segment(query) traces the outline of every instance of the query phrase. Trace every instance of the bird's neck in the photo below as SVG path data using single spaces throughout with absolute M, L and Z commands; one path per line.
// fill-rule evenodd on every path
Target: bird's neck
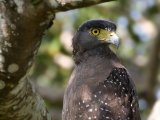
M 118 61 L 119 61 L 119 60 L 115 53 L 111 51 L 108 45 L 104 44 L 100 45 L 88 50 L 81 50 L 79 53 L 78 51 L 74 53 L 73 58 L 74 56 L 74 60 L 77 65 L 81 63 L 86 61 L 89 57 L 97 56 L 102 57 L 104 57 L 108 59 L 112 59 Z

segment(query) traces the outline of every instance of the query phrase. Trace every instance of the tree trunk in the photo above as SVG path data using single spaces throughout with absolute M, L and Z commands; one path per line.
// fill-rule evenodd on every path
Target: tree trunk
M 34 58 L 37 52 L 41 42 L 41 39 L 45 30 L 51 25 L 53 19 L 56 12 L 68 10 L 87 6 L 104 2 L 113 1 L 111 0 L 0 0 L 0 120 L 8 120 L 12 119 L 17 120 L 50 120 L 51 118 L 46 109 L 43 101 L 39 95 L 35 91 L 33 86 L 27 77 L 27 72 L 31 66 Z
M 156 39 L 153 43 L 151 51 L 150 59 L 148 69 L 148 73 L 146 87 L 146 92 L 145 90 L 146 94 L 145 97 L 149 105 L 149 107 L 152 107 L 156 99 L 155 96 L 155 85 L 156 87 L 158 80 L 157 82 L 158 76 L 159 66 L 159 62 L 160 46 L 160 39 L 159 41 L 160 36 L 160 32 L 159 31 Z

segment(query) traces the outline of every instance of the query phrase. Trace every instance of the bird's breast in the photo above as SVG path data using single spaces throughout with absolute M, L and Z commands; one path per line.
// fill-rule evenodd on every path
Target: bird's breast
M 75 68 L 69 81 L 64 98 L 64 110 L 69 110 L 67 111 L 69 112 L 65 111 L 64 113 L 65 118 L 69 117 L 70 119 L 71 115 L 75 115 L 74 117 L 80 118 L 76 115 L 83 113 L 83 117 L 86 118 L 90 112 L 92 115 L 92 117 L 96 117 L 98 113 L 99 114 L 97 110 L 99 106 L 98 101 L 97 103 L 92 99 L 94 99 L 99 96 L 94 93 L 99 85 L 99 83 L 104 81 L 109 74 L 112 69 L 113 69 L 114 65 L 109 59 L 105 58 L 96 57 L 93 57 L 89 58 L 84 62 L 75 67 Z M 102 94 L 100 92 L 99 90 L 99 95 Z M 66 120 L 70 120 L 68 119 L 63 119 Z M 90 111 L 89 113 L 87 112 Z

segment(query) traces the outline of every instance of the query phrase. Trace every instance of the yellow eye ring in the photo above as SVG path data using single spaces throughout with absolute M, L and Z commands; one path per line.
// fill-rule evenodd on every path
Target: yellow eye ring
M 96 36 L 100 34 L 100 30 L 95 28 L 91 30 L 91 33 L 95 36 Z

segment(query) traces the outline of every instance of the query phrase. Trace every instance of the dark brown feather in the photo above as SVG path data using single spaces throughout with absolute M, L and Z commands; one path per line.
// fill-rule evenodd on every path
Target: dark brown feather
M 85 51 L 82 55 L 77 57 L 80 59 L 75 58 L 79 63 L 75 68 L 75 69 L 70 80 L 64 97 L 63 120 L 92 120 L 93 118 L 96 120 L 128 120 L 140 120 L 138 108 L 138 101 L 137 96 L 135 93 L 134 83 L 133 85 L 124 67 L 120 63 L 116 56 L 107 47 L 101 46 L 100 48 L 96 48 L 89 51 Z M 125 90 L 121 92 L 122 88 L 115 79 L 111 79 L 115 76 L 114 75 L 117 77 L 123 86 Z M 106 82 L 111 80 L 113 80 L 113 84 L 109 84 Z M 124 77 L 120 78 L 120 76 L 116 74 L 120 74 L 123 73 Z M 116 100 L 116 98 L 115 93 L 119 96 Z M 111 99 L 111 102 L 110 102 L 106 100 Z M 109 108 L 105 106 L 110 105 Z M 117 70 L 113 69 L 117 67 Z M 116 84 L 118 85 L 114 85 L 114 81 Z M 103 86 L 105 85 L 106 87 Z M 124 114 L 122 113 L 125 112 Z

